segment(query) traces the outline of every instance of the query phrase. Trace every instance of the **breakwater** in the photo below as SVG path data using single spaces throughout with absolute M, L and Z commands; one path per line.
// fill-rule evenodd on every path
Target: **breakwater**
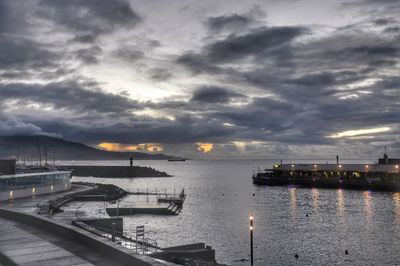
M 155 169 L 149 167 L 129 166 L 81 166 L 67 165 L 62 168 L 73 170 L 72 171 L 72 175 L 75 176 L 87 177 L 92 176 L 92 177 L 111 178 L 125 178 L 148 177 L 171 177 L 165 172 L 159 171 Z

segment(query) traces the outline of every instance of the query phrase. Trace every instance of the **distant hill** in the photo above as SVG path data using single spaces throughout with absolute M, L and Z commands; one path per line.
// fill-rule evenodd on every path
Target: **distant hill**
M 174 157 L 161 154 L 150 154 L 138 152 L 111 152 L 97 149 L 80 143 L 68 141 L 63 139 L 46 136 L 0 136 L 0 158 L 12 156 L 19 156 L 21 158 L 25 156 L 26 160 L 37 160 L 39 157 L 39 149 L 43 161 L 45 157 L 45 152 L 47 149 L 48 159 L 49 162 L 53 160 L 53 153 L 56 160 L 129 160 L 129 155 L 133 155 L 134 160 L 166 160 Z

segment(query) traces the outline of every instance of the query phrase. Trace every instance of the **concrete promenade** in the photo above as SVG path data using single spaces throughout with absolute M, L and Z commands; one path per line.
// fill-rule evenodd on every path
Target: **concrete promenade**
M 25 226 L 22 229 L 20 224 L 4 219 L 0 218 L 0 261 L 7 265 L 11 264 L 18 265 L 79 265 L 81 266 L 92 265 L 97 262 L 101 262 L 101 257 L 92 256 L 86 259 L 71 252 L 66 247 L 67 244 L 71 250 L 71 243 L 61 243 L 62 240 L 59 240 L 46 234 L 46 236 L 41 232 L 32 228 Z
M 108 240 L 71 225 L 72 215 L 63 219 L 56 219 L 41 216 L 36 213 L 37 204 L 46 202 L 51 199 L 55 199 L 69 193 L 73 193 L 89 189 L 84 186 L 74 186 L 72 191 L 47 195 L 39 196 L 35 198 L 17 199 L 12 202 L 0 202 L 0 265 L 73 265 L 155 265 L 159 266 L 172 265 L 177 265 L 134 253 Z

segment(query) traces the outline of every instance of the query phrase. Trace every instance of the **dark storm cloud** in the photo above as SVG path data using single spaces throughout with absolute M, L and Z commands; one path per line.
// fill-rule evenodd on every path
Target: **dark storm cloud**
M 24 31 L 28 25 L 28 23 L 20 18 L 26 16 L 26 11 L 23 4 L 21 2 L 12 0 L 0 0 L 0 34 L 9 33 L 15 34 L 17 32 Z
M 97 37 L 96 35 L 88 33 L 89 34 L 82 34 L 75 36 L 72 40 L 73 42 L 86 43 L 93 43 Z
M 263 27 L 252 30 L 245 34 L 237 36 L 235 35 L 230 35 L 225 39 L 216 41 L 203 47 L 201 53 L 195 53 L 191 52 L 180 56 L 177 60 L 178 63 L 187 67 L 196 74 L 204 72 L 210 72 L 216 74 L 226 72 L 214 64 L 220 64 L 229 63 L 242 60 L 251 59 L 257 61 L 266 61 L 270 60 L 284 64 L 288 58 L 290 58 L 292 52 L 291 43 L 295 38 L 307 33 L 307 29 L 303 27 Z
M 232 15 L 227 15 L 215 17 L 209 17 L 206 21 L 205 23 L 209 30 L 212 32 L 218 33 L 222 31 L 234 31 L 238 29 L 243 28 L 249 25 L 252 21 L 253 20 L 245 16 L 236 14 L 230 14 Z
M 121 0 L 86 0 L 82 1 L 78 0 L 70 0 L 66 1 L 62 0 L 41 0 L 40 4 L 42 8 L 37 13 L 42 17 L 51 20 L 64 27 L 78 33 L 78 36 L 90 36 L 90 38 L 83 38 L 84 41 L 94 40 L 98 35 L 111 32 L 118 28 L 123 27 L 128 28 L 136 25 L 141 19 L 139 15 L 135 12 L 127 1 Z
M 138 117 L 133 117 L 130 119 L 118 119 L 116 116 L 115 121 L 110 121 L 107 123 L 94 123 L 90 120 L 84 121 L 84 119 L 78 122 L 66 119 L 58 121 L 54 120 L 38 119 L 32 118 L 32 123 L 36 125 L 44 132 L 63 132 L 63 137 L 68 139 L 82 141 L 87 143 L 96 144 L 100 142 L 143 143 L 156 141 L 163 143 L 190 143 L 202 140 L 214 139 L 215 140 L 230 136 L 229 130 L 224 127 L 217 121 L 200 119 L 185 115 L 177 117 L 175 121 L 160 119 L 144 120 Z
M 141 50 L 137 47 L 133 46 L 122 46 L 124 47 L 120 47 L 114 51 L 113 51 L 112 55 L 122 60 L 129 62 L 134 62 L 138 60 L 143 59 L 145 56 L 144 52 L 140 51 Z
M 227 103 L 233 99 L 238 98 L 246 98 L 246 96 L 245 95 L 233 92 L 225 88 L 214 86 L 205 86 L 194 91 L 191 101 L 197 102 L 208 103 Z
M 306 29 L 301 27 L 269 27 L 267 28 L 261 28 L 244 35 L 238 36 L 230 36 L 224 40 L 218 41 L 206 46 L 205 49 L 206 55 L 209 61 L 222 63 L 223 62 L 228 62 L 246 58 L 250 56 L 253 57 L 282 57 L 282 53 L 289 53 L 288 45 L 297 37 L 300 36 L 306 32 Z
M 94 45 L 87 48 L 80 49 L 75 52 L 76 55 L 78 60 L 80 60 L 87 64 L 97 64 L 98 62 L 98 56 L 101 55 L 102 51 L 102 50 L 98 45 Z
M 379 18 L 381 19 L 377 19 L 373 21 L 374 24 L 379 26 L 391 24 L 391 23 L 395 22 L 395 20 L 386 18 Z
M 335 76 L 331 73 L 321 73 L 317 74 L 312 74 L 304 76 L 299 78 L 293 79 L 288 81 L 288 83 L 295 84 L 303 86 L 328 86 L 334 84 L 335 80 Z
M 16 37 L 12 38 L 0 35 L 0 69 L 8 70 L 13 69 L 20 70 L 29 68 L 34 69 L 48 67 L 53 67 L 57 65 L 54 62 L 55 60 L 60 58 L 60 56 L 46 48 L 46 46 L 24 38 L 20 37 Z
M 123 96 L 104 92 L 88 84 L 84 84 L 73 81 L 69 82 L 51 83 L 45 85 L 35 84 L 25 84 L 21 83 L 13 84 L 0 84 L 0 97 L 1 101 L 8 100 L 16 100 L 22 103 L 28 101 L 39 103 L 52 106 L 56 109 L 65 109 L 69 111 L 90 112 L 96 111 L 97 112 L 112 113 L 114 112 L 123 113 L 129 110 L 140 107 L 137 102 L 129 99 Z M 86 86 L 90 88 L 83 88 Z
M 203 56 L 198 54 L 192 53 L 186 53 L 186 54 L 179 56 L 177 60 L 177 63 L 182 65 L 186 67 L 190 70 L 195 74 L 200 74 L 206 72 L 217 74 L 225 71 L 221 68 L 212 64 Z
M 400 27 L 398 26 L 391 26 L 393 27 L 389 27 L 385 28 L 384 32 L 387 33 L 397 34 L 400 33 Z
M 162 68 L 152 68 L 147 71 L 148 74 L 150 79 L 154 81 L 161 82 L 167 81 L 173 77 L 173 74 L 166 69 Z

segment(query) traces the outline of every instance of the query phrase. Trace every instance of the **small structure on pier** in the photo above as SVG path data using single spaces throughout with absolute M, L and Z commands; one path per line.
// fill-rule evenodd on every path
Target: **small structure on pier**
M 182 206 L 186 198 L 186 194 L 184 193 L 184 189 L 182 189 L 182 190 L 178 197 L 164 197 L 166 198 L 161 197 L 157 198 L 158 202 L 163 203 L 173 203 L 179 206 Z

